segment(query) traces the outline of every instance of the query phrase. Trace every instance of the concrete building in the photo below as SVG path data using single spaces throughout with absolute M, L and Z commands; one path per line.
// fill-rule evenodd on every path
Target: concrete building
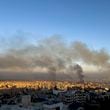
M 31 96 L 29 95 L 23 95 L 22 98 L 21 102 L 22 100 L 22 106 L 27 108 L 27 107 L 31 105 Z
M 43 109 L 46 110 L 63 110 L 63 103 L 61 102 L 59 103 L 55 103 L 47 104 L 43 104 Z

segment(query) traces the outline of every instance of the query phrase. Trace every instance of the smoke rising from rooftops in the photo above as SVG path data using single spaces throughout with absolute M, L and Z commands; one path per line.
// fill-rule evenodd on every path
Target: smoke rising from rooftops
M 110 65 L 110 57 L 108 53 L 107 53 L 105 49 L 97 50 L 99 51 L 93 50 L 92 50 L 85 44 L 79 41 L 76 41 L 69 44 L 66 43 L 61 37 L 57 36 L 53 36 L 39 41 L 36 41 L 36 44 L 28 43 L 26 45 L 25 39 L 22 39 L 20 44 L 14 45 L 15 46 L 10 46 L 5 52 L 1 52 L 0 55 L 0 70 L 5 71 L 5 70 L 16 71 L 32 71 L 36 69 L 37 68 L 41 68 L 41 70 L 45 69 L 48 73 L 52 74 L 49 77 L 49 79 L 55 79 L 56 75 L 62 73 L 67 74 L 71 73 L 70 76 L 75 75 L 72 73 L 76 73 L 81 81 L 85 80 L 82 78 L 84 77 L 82 73 L 83 73 L 82 67 L 79 65 L 75 65 L 77 61 L 78 62 L 83 62 L 86 64 L 94 65 L 101 69 L 102 70 L 107 70 L 108 72 Z M 13 41 L 15 40 L 16 43 L 16 39 L 13 40 Z M 19 41 L 20 43 L 20 38 Z M 23 45 L 22 43 L 23 41 Z M 20 45 L 20 49 L 19 47 Z
M 73 71 L 78 75 L 80 82 L 82 82 L 83 84 L 84 80 L 84 75 L 82 74 L 83 72 L 83 70 L 81 66 L 77 64 L 75 66 L 74 64 Z

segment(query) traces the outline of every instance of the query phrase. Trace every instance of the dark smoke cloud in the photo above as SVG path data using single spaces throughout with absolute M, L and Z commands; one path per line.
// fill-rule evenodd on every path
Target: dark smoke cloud
M 6 70 L 8 69 L 16 71 L 19 70 L 23 71 L 26 70 L 33 71 L 34 69 L 39 67 L 42 71 L 45 68 L 50 75 L 49 79 L 50 78 L 55 80 L 58 73 L 64 74 L 71 78 L 75 75 L 73 74 L 77 74 L 81 82 L 82 81 L 83 83 L 84 79 L 83 70 L 81 66 L 75 63 L 78 62 L 83 62 L 86 64 L 94 65 L 100 68 L 100 69 L 109 71 L 110 63 L 109 64 L 110 58 L 110 57 L 108 53 L 107 53 L 105 49 L 98 50 L 98 51 L 90 49 L 87 45 L 81 42 L 77 41 L 74 42 L 68 45 L 67 44 L 61 37 L 57 36 L 53 36 L 39 41 L 36 41 L 36 44 L 28 43 L 27 40 L 23 39 L 24 38 L 17 39 L 20 37 L 14 39 L 11 46 L 7 44 L 8 45 L 8 49 L 5 52 L 1 51 L 0 54 L 0 69 L 5 71 Z M 19 47 L 20 45 L 20 49 Z M 70 73 L 70 77 L 69 75 Z
M 78 75 L 80 82 L 82 82 L 83 84 L 84 80 L 84 75 L 82 74 L 83 72 L 83 70 L 81 66 L 77 64 L 75 66 L 74 64 L 73 71 Z
M 104 48 L 101 49 L 96 51 L 97 50 L 92 50 L 87 47 L 87 45 L 81 42 L 74 42 L 71 47 L 72 47 L 73 54 L 76 55 L 76 59 L 79 59 L 88 64 L 90 64 L 98 66 L 102 68 L 106 68 L 110 65 L 109 60 L 110 62 L 110 56 Z

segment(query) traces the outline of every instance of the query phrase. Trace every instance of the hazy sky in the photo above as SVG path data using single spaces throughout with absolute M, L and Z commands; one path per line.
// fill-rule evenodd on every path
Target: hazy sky
M 110 50 L 109 44 L 110 40 L 110 0 L 0 0 L 0 36 L 9 37 L 9 35 L 14 34 L 17 32 L 21 31 L 34 34 L 34 37 L 38 38 L 39 36 L 42 37 L 50 36 L 55 34 L 59 34 L 63 36 L 67 41 L 75 40 L 79 40 L 84 42 L 90 46 L 92 48 L 100 48 L 104 47 L 109 50 Z

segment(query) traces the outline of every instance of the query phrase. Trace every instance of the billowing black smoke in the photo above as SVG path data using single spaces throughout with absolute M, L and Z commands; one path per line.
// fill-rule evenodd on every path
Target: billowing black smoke
M 75 73 L 77 74 L 80 82 L 83 83 L 84 83 L 84 79 L 83 70 L 81 66 L 77 64 L 73 66 L 75 67 L 73 68 Z

